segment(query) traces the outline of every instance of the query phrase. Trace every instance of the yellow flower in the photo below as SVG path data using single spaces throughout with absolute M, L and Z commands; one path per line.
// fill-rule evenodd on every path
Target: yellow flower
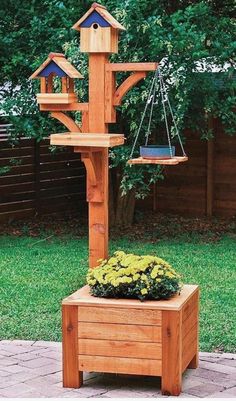
M 165 276 L 171 278 L 175 277 L 174 274 L 168 271 L 165 273 Z
M 148 292 L 147 288 L 143 288 L 141 291 L 141 294 L 144 295 L 148 293 Z
M 109 259 L 108 264 L 112 266 L 115 266 L 117 262 L 117 259 L 114 257 L 113 257 Z
M 152 269 L 150 276 L 151 274 L 151 278 L 155 279 L 157 276 L 158 272 L 158 268 L 156 267 L 154 267 L 153 270 Z
M 147 276 L 144 274 L 141 275 L 141 280 L 143 281 L 147 281 Z

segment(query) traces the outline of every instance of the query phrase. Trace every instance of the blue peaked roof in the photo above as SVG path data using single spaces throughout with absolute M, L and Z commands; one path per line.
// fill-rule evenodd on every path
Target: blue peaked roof
M 92 24 L 95 23 L 99 24 L 99 26 L 104 27 L 110 27 L 111 25 L 95 10 L 81 23 L 80 27 L 83 28 L 87 28 L 91 27 Z
M 39 74 L 38 76 L 41 77 L 47 77 L 52 73 L 60 77 L 65 77 L 68 75 L 52 60 Z

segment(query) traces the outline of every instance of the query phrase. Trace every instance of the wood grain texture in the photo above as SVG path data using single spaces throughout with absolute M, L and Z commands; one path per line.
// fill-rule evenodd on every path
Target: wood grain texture
M 96 191 L 103 196 L 103 202 L 89 202 L 89 267 L 96 267 L 99 259 L 106 259 L 108 256 L 108 171 L 109 167 L 108 158 L 108 149 L 104 148 L 101 152 L 94 154 L 93 161 L 99 174 L 99 178 L 97 174 L 97 187 L 87 187 L 87 197 L 94 197 L 96 200 Z M 89 132 L 95 132 L 99 135 L 108 132 L 108 126 L 105 122 L 105 112 L 104 108 L 105 100 L 105 65 L 108 61 L 108 55 L 96 53 L 89 56 L 89 74 L 90 78 L 89 85 Z
M 48 105 L 57 104 L 55 105 L 62 104 L 68 104 L 73 103 L 77 101 L 77 97 L 76 94 L 72 93 L 44 93 L 40 94 L 37 94 L 37 103 L 40 104 Z
M 47 84 L 46 79 L 45 77 L 41 77 L 40 80 L 40 91 L 42 94 L 47 92 Z
M 90 188 L 91 186 L 93 187 L 97 185 L 97 180 L 96 167 L 94 162 L 93 161 L 93 156 L 90 151 L 86 153 L 81 153 L 81 160 L 84 164 L 86 169 L 87 175 L 87 184 Z M 87 201 L 91 200 L 90 199 L 88 196 L 88 190 L 87 192 Z M 103 200 L 101 196 L 98 201 L 102 201 Z
M 182 317 L 184 323 L 185 321 L 196 307 L 197 307 L 199 298 L 199 290 L 197 290 L 188 301 L 187 301 L 183 307 L 182 313 Z
M 75 102 L 68 104 L 40 104 L 40 110 L 43 111 L 82 111 L 80 112 L 88 111 L 88 103 L 73 103 Z
M 199 289 L 188 302 L 183 309 L 183 313 L 182 318 L 183 318 L 182 329 L 183 342 L 182 349 L 182 371 L 184 371 L 187 367 L 193 369 L 197 368 L 199 364 Z M 186 307 L 189 305 L 189 308 Z
M 63 360 L 63 387 L 78 388 L 82 385 L 83 379 L 82 372 L 79 372 L 78 361 L 78 313 L 78 309 L 76 306 L 72 306 L 62 305 L 62 328 Z
M 161 360 L 162 356 L 162 348 L 161 344 L 144 342 L 130 341 L 101 340 L 91 339 L 79 339 L 79 351 L 80 355 L 110 356 L 111 357 L 125 357 L 134 358 L 149 359 L 153 359 Z
M 114 106 L 113 105 L 113 98 L 115 93 L 116 87 L 116 80 L 115 73 L 111 71 L 105 71 L 105 122 L 107 123 L 111 123 L 116 122 L 116 111 Z
M 182 371 L 183 371 L 187 368 L 197 368 L 198 366 L 198 356 L 196 352 L 198 345 L 196 337 L 194 337 L 192 341 L 188 346 L 188 348 L 186 348 L 184 355 L 183 353 L 182 364 Z
M 132 165 L 139 164 L 148 164 L 167 165 L 176 165 L 183 162 L 188 161 L 188 157 L 184 156 L 182 157 L 174 157 L 170 159 L 151 159 L 143 158 L 141 157 L 128 160 L 128 164 Z
M 161 376 L 161 361 L 156 360 L 128 358 L 116 358 L 101 356 L 97 356 L 79 355 L 79 370 L 84 371 L 105 372 L 112 373 L 135 374 L 140 375 Z
M 182 311 L 163 311 L 162 322 L 162 379 L 161 390 L 163 395 L 179 395 L 181 391 L 182 377 L 182 335 L 181 331 L 182 315 Z
M 122 145 L 124 142 L 124 136 L 120 134 L 104 134 L 100 133 L 99 135 L 95 133 L 80 133 L 76 132 L 52 134 L 50 137 L 50 142 L 52 145 L 69 146 L 79 146 L 77 147 L 86 146 L 93 146 L 97 147 L 104 148 L 112 147 Z
M 100 323 L 84 322 L 80 322 L 78 326 L 78 337 L 81 338 L 104 339 L 111 340 L 134 341 L 149 342 L 153 342 L 160 343 L 162 335 L 160 327 L 156 326 L 132 325 L 121 324 Z
M 196 323 L 197 323 L 198 319 L 198 308 L 196 303 L 195 307 L 184 322 L 182 324 L 182 333 L 184 339 L 188 334 L 189 332 Z
M 148 63 L 115 63 L 107 64 L 106 66 L 106 70 L 109 71 L 117 71 L 115 72 L 124 71 L 154 71 L 157 69 L 158 63 L 146 62 Z
M 98 29 L 93 29 L 93 25 L 89 28 L 81 28 L 80 33 L 81 33 L 80 38 L 80 48 L 81 52 L 96 53 L 102 53 L 100 54 L 109 53 L 118 53 L 118 33 L 110 27 L 102 27 L 98 25 Z
M 68 92 L 67 81 L 68 83 L 67 78 L 68 77 L 62 77 L 61 80 L 62 89 L 62 93 L 66 93 Z
M 132 308 L 124 309 L 112 308 L 90 307 L 80 306 L 78 316 L 78 321 L 90 322 L 111 323 L 118 323 L 131 324 L 138 325 L 136 324 L 147 325 L 154 325 L 161 326 L 162 319 L 162 315 L 161 311 L 151 309 L 147 311 L 142 309 L 130 309 Z

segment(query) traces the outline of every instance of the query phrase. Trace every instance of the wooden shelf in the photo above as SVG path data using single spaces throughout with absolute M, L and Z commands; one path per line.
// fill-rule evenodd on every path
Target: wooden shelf
M 49 105 L 53 104 L 68 104 L 72 103 L 77 102 L 77 97 L 75 93 L 45 93 L 41 94 L 37 94 L 37 103 L 40 104 L 45 104 Z
M 50 144 L 53 145 L 63 146 L 86 147 L 98 147 L 96 148 L 102 147 L 102 148 L 118 146 L 124 144 L 124 135 L 120 134 L 94 133 L 84 133 L 68 132 L 66 133 L 52 134 L 50 137 Z
M 179 157 L 177 156 L 169 159 L 148 159 L 140 157 L 138 158 L 132 159 L 128 161 L 128 164 L 132 165 L 135 164 L 149 164 L 166 165 L 176 165 L 182 162 L 184 162 L 188 160 L 188 157 L 186 156 Z

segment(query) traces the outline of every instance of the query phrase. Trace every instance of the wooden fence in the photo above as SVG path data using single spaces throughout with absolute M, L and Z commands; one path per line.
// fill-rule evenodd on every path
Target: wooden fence
M 155 210 L 166 213 L 175 213 L 183 215 L 200 216 L 219 216 L 226 217 L 236 215 L 236 136 L 232 137 L 225 134 L 219 122 L 213 120 L 214 139 L 207 141 L 199 139 L 199 134 L 191 132 L 187 132 L 186 150 L 189 157 L 189 162 L 178 165 L 165 168 L 165 180 L 157 184 L 154 188 L 152 195 L 141 204 L 140 207 L 151 207 Z
M 14 218 L 22 218 L 36 215 L 47 214 L 55 212 L 64 212 L 81 208 L 85 206 L 85 171 L 78 154 L 73 153 L 71 149 L 67 148 L 52 154 L 49 148 L 49 141 L 45 140 L 39 143 L 32 139 L 22 139 L 19 145 L 12 148 L 4 136 L 2 127 L 2 134 L 0 140 L 0 221 L 4 221 Z M 4 174 L 1 168 L 5 166 L 8 166 Z
M 0 221 L 5 221 L 12 218 L 19 218 L 56 212 L 63 212 L 71 210 L 78 210 L 86 207 L 85 197 L 85 171 L 78 155 L 73 153 L 72 149 L 66 148 L 55 153 L 51 153 L 48 140 L 38 143 L 32 139 L 22 139 L 19 145 L 12 148 L 6 140 L 3 127 L 0 133 L 0 167 L 9 166 L 9 170 L 0 175 Z M 166 213 L 173 213 L 196 216 L 212 215 L 225 217 L 236 215 L 236 137 L 230 137 L 224 133 L 220 125 L 215 120 L 214 125 L 215 138 L 209 142 L 199 139 L 199 134 L 187 132 L 186 150 L 189 156 L 189 162 L 165 168 L 165 180 L 157 183 L 151 196 L 138 204 L 139 208 L 152 209 Z

